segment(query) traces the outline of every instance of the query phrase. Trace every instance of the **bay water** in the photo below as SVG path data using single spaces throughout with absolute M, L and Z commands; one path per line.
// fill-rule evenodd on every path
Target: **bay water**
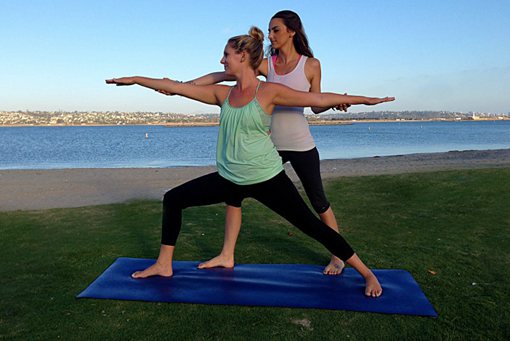
M 215 150 L 218 127 L 113 126 L 57 126 L 55 127 L 0 127 L 0 169 L 53 169 L 76 168 L 102 168 L 200 166 L 215 164 Z M 442 121 L 396 122 L 356 123 L 344 125 L 311 126 L 311 130 L 322 159 L 338 159 L 439 152 L 469 150 L 503 149 L 510 148 L 510 121 L 462 121 L 458 122 Z

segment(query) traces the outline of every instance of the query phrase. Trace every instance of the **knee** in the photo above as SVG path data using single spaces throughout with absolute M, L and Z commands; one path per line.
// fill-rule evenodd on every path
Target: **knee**
M 328 201 L 322 200 L 313 200 L 312 199 L 311 204 L 316 213 L 319 214 L 325 213 L 330 207 L 330 203 Z
M 163 197 L 163 206 L 166 207 L 170 207 L 174 206 L 179 202 L 178 198 L 179 196 L 175 188 L 166 192 Z

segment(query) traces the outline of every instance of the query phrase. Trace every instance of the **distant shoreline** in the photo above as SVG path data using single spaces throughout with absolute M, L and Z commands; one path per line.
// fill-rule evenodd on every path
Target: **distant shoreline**
M 153 123 L 127 124 L 68 124 L 70 125 L 62 124 L 49 124 L 45 125 L 41 124 L 24 124 L 0 125 L 0 128 L 17 127 L 103 127 L 126 126 L 154 126 L 177 127 L 201 127 L 218 126 L 220 122 L 170 122 L 166 123 L 158 122 Z M 310 126 L 318 125 L 322 126 L 337 125 L 349 125 L 359 123 L 405 123 L 420 122 L 424 123 L 431 122 L 472 122 L 491 121 L 489 122 L 498 121 L 510 121 L 510 118 L 496 119 L 485 119 L 470 120 L 466 119 L 459 120 L 449 119 L 408 120 L 402 119 L 387 120 L 389 119 L 377 119 L 355 120 L 309 120 L 308 122 Z

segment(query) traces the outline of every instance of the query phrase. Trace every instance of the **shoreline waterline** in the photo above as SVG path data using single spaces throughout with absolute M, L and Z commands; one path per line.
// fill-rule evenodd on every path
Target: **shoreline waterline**
M 450 122 L 454 123 L 465 122 L 497 122 L 510 121 L 510 117 L 506 117 L 502 118 L 485 118 L 473 120 L 471 119 L 463 119 L 459 120 L 455 119 L 425 119 L 421 120 L 403 119 L 357 119 L 313 120 L 308 121 L 309 125 L 329 126 L 371 123 L 418 123 L 441 122 Z M 0 128 L 33 127 L 111 127 L 128 126 L 151 127 L 158 126 L 171 128 L 176 127 L 204 127 L 219 126 L 219 121 L 215 121 L 213 122 L 164 122 L 142 123 L 103 124 L 97 123 L 75 124 L 16 124 L 0 125 Z
M 181 166 L 166 168 L 89 168 L 14 170 L 0 170 L 0 211 L 29 210 L 76 207 L 125 202 L 130 200 L 143 199 L 159 200 L 168 189 L 202 175 L 216 171 L 216 166 Z M 494 168 L 510 168 L 510 149 L 499 149 L 495 150 L 474 150 L 400 155 L 346 159 L 321 160 L 321 172 L 324 179 L 352 176 L 361 176 L 426 172 L 467 169 Z M 293 181 L 298 181 L 291 167 L 287 163 L 286 171 Z
M 187 166 L 208 166 L 215 165 L 218 127 L 176 127 L 146 126 L 96 127 L 36 127 L 0 128 L 0 169 L 56 169 L 79 168 L 157 168 Z M 311 126 L 310 130 L 321 159 L 346 159 L 419 153 L 429 153 L 446 152 L 454 150 L 482 150 L 510 148 L 510 122 L 474 122 L 394 122 L 360 123 L 348 125 L 326 126 Z

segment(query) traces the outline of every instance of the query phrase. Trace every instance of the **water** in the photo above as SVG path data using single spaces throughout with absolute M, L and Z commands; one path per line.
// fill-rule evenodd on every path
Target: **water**
M 362 123 L 338 127 L 334 126 L 312 127 L 312 132 L 321 155 L 321 159 L 352 158 L 423 153 L 445 152 L 455 150 L 472 150 L 503 149 L 510 148 L 510 121 L 479 121 L 439 122 L 400 122 Z
M 194 166 L 215 165 L 215 149 L 218 127 L 177 127 L 149 126 L 113 126 L 111 127 L 0 127 L 0 169 L 33 169 L 155 167 Z M 404 122 L 358 123 L 350 125 L 324 126 L 312 126 L 311 130 L 322 159 L 351 158 L 436 152 L 443 152 L 453 150 L 477 150 L 510 148 L 510 121 L 464 121 L 462 122 Z

